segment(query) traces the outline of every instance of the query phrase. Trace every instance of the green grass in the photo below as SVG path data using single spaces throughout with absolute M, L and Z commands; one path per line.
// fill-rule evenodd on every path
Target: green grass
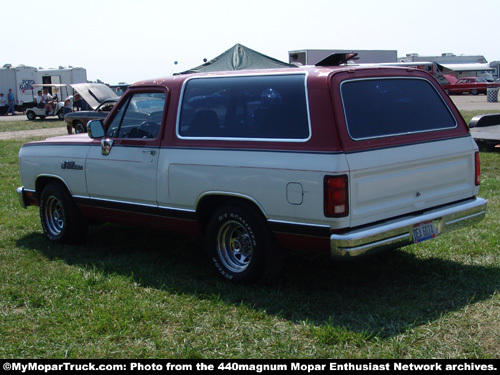
M 74 246 L 56 245 L 46 240 L 42 234 L 37 208 L 21 209 L 14 190 L 20 183 L 16 157 L 21 141 L 0 141 L 0 358 L 469 358 L 500 358 L 500 200 L 500 152 L 481 151 L 482 169 L 481 195 L 489 200 L 487 218 L 476 226 L 360 262 L 341 263 L 332 261 L 326 256 L 294 252 L 287 258 L 282 279 L 267 287 L 243 287 L 220 281 L 208 267 L 202 255 L 203 241 L 154 231 L 108 224 L 90 227 L 86 245 Z

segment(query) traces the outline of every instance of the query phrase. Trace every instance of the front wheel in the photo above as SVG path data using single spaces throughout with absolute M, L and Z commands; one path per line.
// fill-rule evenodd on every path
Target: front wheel
M 40 199 L 40 217 L 43 230 L 46 237 L 53 242 L 70 243 L 80 242 L 86 233 L 88 224 L 86 219 L 83 216 L 73 201 L 68 191 L 61 183 L 55 182 L 51 182 L 43 189 Z
M 64 120 L 64 115 L 63 110 L 59 110 L 61 111 L 58 111 L 57 116 L 59 120 Z
M 207 248 L 210 259 L 219 275 L 235 283 L 267 283 L 278 277 L 281 269 L 283 259 L 281 250 L 277 245 L 264 220 L 260 213 L 250 205 L 237 203 L 223 205 L 214 212 L 207 229 Z
M 36 115 L 33 111 L 29 110 L 31 111 L 27 111 L 26 115 L 28 120 L 32 121 L 36 119 Z
M 74 125 L 75 133 L 78 134 L 86 133 L 86 129 L 84 125 L 79 121 L 77 121 Z

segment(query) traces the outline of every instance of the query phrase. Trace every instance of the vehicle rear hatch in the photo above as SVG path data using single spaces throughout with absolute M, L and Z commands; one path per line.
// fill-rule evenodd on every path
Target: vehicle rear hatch
M 475 183 L 475 152 L 477 148 L 457 110 L 447 96 L 438 90 L 432 78 L 422 73 L 404 70 L 390 70 L 386 72 L 364 72 L 360 74 L 350 74 L 348 79 L 333 78 L 340 92 L 335 105 L 342 105 L 344 118 L 339 118 L 339 131 L 342 137 L 350 170 L 349 183 L 351 228 L 405 215 L 418 213 L 431 208 L 473 197 L 478 189 Z

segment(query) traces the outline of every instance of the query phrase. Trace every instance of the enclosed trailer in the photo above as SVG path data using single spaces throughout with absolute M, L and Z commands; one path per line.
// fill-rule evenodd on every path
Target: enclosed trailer
M 78 83 L 87 83 L 87 76 L 86 69 L 79 67 L 71 67 L 67 68 L 63 67 L 59 67 L 58 69 L 38 69 L 38 76 L 39 78 L 37 83 L 46 84 L 66 84 L 68 85 Z
M 16 67 L 13 67 L 9 64 L 5 64 L 0 70 L 0 93 L 3 93 L 6 98 L 11 88 L 14 95 L 15 106 L 17 110 L 21 110 L 25 103 L 31 103 L 33 100 L 32 90 L 35 83 L 37 83 L 38 75 L 37 68 L 29 66 L 20 65 Z
M 71 84 L 82 83 L 87 83 L 87 76 L 86 69 L 79 67 L 71 67 L 67 68 L 63 67 L 59 67 L 59 69 L 40 69 L 38 72 L 38 79 L 37 83 L 46 85 L 50 85 L 46 87 L 52 89 L 56 86 L 49 86 L 52 85 L 56 85 L 65 84 L 67 87 L 67 91 L 70 95 L 72 93 Z M 53 96 L 57 94 L 57 92 L 51 91 Z M 63 100 L 66 98 L 65 97 L 59 98 Z

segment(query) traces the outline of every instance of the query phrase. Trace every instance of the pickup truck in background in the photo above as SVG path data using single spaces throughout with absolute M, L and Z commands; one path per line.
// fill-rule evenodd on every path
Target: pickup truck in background
M 207 258 L 216 273 L 231 282 L 252 283 L 268 282 L 278 277 L 286 249 L 294 248 L 329 252 L 334 259 L 347 259 L 432 239 L 449 231 L 477 223 L 485 216 L 487 202 L 479 197 L 480 165 L 478 148 L 457 108 L 434 78 L 419 69 L 345 65 L 191 74 L 142 81 L 130 86 L 106 118 L 89 122 L 88 134 L 68 135 L 25 144 L 19 151 L 19 167 L 23 186 L 17 189 L 22 207 L 39 206 L 42 227 L 47 239 L 56 242 L 77 242 L 84 238 L 89 220 L 106 221 L 147 226 L 206 238 Z

